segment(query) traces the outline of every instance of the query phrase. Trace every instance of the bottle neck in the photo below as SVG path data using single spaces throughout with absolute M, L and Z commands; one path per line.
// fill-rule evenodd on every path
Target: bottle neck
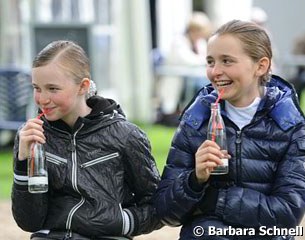
M 213 103 L 211 103 L 211 112 L 213 115 L 220 114 L 220 108 L 219 104 Z

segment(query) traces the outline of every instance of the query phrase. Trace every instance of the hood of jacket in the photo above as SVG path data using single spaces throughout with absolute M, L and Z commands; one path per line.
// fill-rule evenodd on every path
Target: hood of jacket
M 294 87 L 283 79 L 273 74 L 272 77 L 266 86 L 267 90 L 258 107 L 257 112 L 254 117 L 256 118 L 262 115 L 268 114 L 279 126 L 283 130 L 287 130 L 292 127 L 301 122 L 304 121 L 304 116 L 297 102 L 297 96 Z M 181 119 L 190 126 L 195 129 L 199 129 L 204 121 L 208 120 L 210 116 L 210 104 L 216 101 L 218 94 L 211 84 L 209 84 L 202 89 L 184 111 Z M 222 105 L 222 114 L 226 115 L 224 108 L 225 101 L 220 100 L 220 104 Z
M 119 118 L 121 119 L 125 117 L 124 113 L 119 104 L 118 104 L 113 100 L 104 98 L 100 96 L 93 96 L 88 99 L 86 103 L 92 110 L 87 116 L 83 117 L 79 117 L 72 128 L 68 125 L 61 119 L 54 121 L 49 121 L 43 116 L 44 124 L 47 127 L 52 127 L 66 132 L 73 133 L 83 125 L 82 129 L 89 131 L 95 131 L 97 127 L 103 127 L 113 123 L 113 121 Z

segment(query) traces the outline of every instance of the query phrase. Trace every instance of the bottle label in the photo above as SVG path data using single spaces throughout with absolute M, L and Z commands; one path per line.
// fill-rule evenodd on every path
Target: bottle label
M 43 176 L 39 177 L 29 177 L 28 184 L 29 185 L 47 185 L 48 183 L 48 178 L 46 176 Z
M 221 160 L 223 163 L 222 167 L 223 166 L 228 166 L 228 159 L 221 159 Z
M 223 165 L 219 165 L 213 169 L 213 171 L 209 174 L 213 175 L 217 175 L 228 174 L 229 169 L 228 164 L 228 159 L 226 158 L 220 160 L 223 162 Z

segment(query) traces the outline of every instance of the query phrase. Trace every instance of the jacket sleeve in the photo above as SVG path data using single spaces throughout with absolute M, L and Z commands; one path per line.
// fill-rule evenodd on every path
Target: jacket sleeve
M 152 198 L 155 191 L 160 180 L 160 175 L 156 166 L 155 161 L 151 153 L 151 149 L 150 144 L 145 134 L 139 129 L 136 127 L 129 132 L 125 150 L 127 160 L 125 164 L 127 168 L 126 172 L 129 184 L 129 187 L 133 193 L 136 203 L 135 205 L 124 209 L 124 211 L 128 214 L 131 221 L 131 231 L 130 235 L 138 235 L 148 233 L 154 230 L 158 229 L 162 226 L 161 222 L 157 216 L 156 211 L 152 203 Z
M 199 191 L 195 190 L 190 185 L 190 178 L 191 174 L 194 170 L 194 154 L 195 154 L 190 145 L 190 136 L 187 135 L 193 130 L 188 128 L 185 124 L 181 123 L 174 136 L 168 157 L 167 162 L 162 175 L 162 179 L 155 196 L 155 204 L 158 214 L 166 225 L 177 226 L 181 224 L 186 217 L 192 212 L 204 194 L 207 186 L 203 186 Z
M 42 229 L 45 218 L 46 218 L 48 205 L 47 196 L 48 193 L 38 194 L 32 194 L 28 192 L 28 187 L 27 164 L 27 160 L 19 161 L 18 158 L 19 135 L 18 132 L 15 139 L 14 150 L 14 181 L 12 189 L 12 210 L 13 216 L 18 226 L 25 231 L 32 232 L 37 231 Z
M 269 227 L 275 226 L 285 228 L 295 227 L 301 222 L 305 209 L 305 128 L 303 126 L 297 128 L 292 136 L 290 145 L 278 166 L 272 190 L 269 196 L 251 189 L 239 187 L 231 187 L 225 190 L 220 190 L 216 207 L 216 214 L 226 222 L 232 224 L 254 227 L 264 226 Z

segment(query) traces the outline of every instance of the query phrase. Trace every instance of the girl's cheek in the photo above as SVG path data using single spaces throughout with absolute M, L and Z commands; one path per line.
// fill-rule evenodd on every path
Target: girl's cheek
M 37 93 L 34 93 L 34 100 L 37 105 L 39 102 L 39 97 L 40 99 L 39 94 L 40 93 L 35 92 Z
M 207 69 L 206 74 L 209 80 L 210 80 L 211 82 L 212 78 L 211 70 Z

